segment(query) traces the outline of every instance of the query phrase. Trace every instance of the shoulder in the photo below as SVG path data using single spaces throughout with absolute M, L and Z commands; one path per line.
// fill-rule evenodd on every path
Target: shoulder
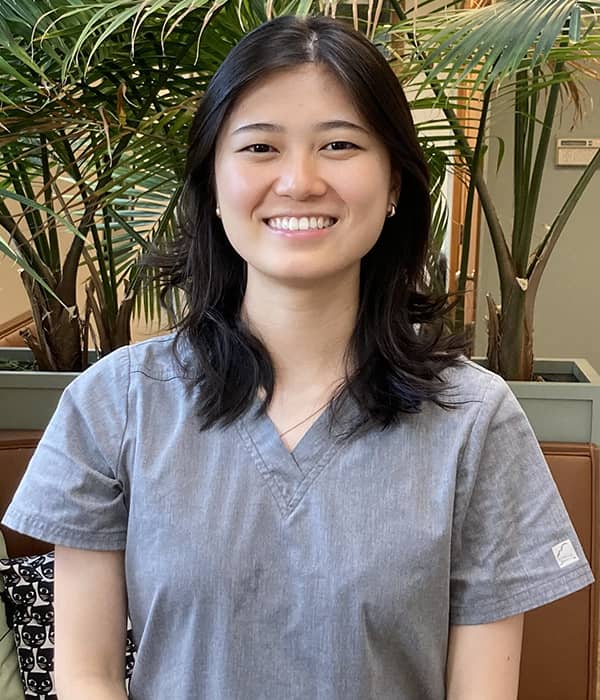
M 168 379 L 187 376 L 184 366 L 186 351 L 183 343 L 176 343 L 175 333 L 156 337 L 118 348 L 92 364 L 80 375 L 76 381 L 89 382 L 95 381 L 101 376 L 116 379 L 124 379 L 131 375 L 139 373 L 158 380 Z
M 470 360 L 463 358 L 456 365 L 446 368 L 440 375 L 442 386 L 438 395 L 440 405 L 431 401 L 423 404 L 419 421 L 425 427 L 438 430 L 444 435 L 462 436 L 466 441 L 478 435 L 481 437 L 486 431 L 502 424 L 526 422 L 523 411 L 509 386 L 502 377 Z
M 174 334 L 156 337 L 116 349 L 92 364 L 69 385 L 65 393 L 78 401 L 123 401 L 130 391 L 145 387 L 150 383 L 163 383 L 179 378 L 183 380 L 188 376 L 185 369 L 185 346 L 176 354 L 176 339 Z
M 178 338 L 174 333 L 151 338 L 147 340 L 130 345 L 126 349 L 129 355 L 129 368 L 132 375 L 138 374 L 159 381 L 169 381 L 173 379 L 189 379 L 191 374 L 186 364 L 189 358 L 189 349 L 184 339 Z
M 468 359 L 462 358 L 457 365 L 446 368 L 440 377 L 444 385 L 442 392 L 442 399 L 450 405 L 468 403 L 495 403 L 499 401 L 514 399 L 512 391 L 504 379 L 495 373 Z
M 469 360 L 464 360 L 460 365 L 446 371 L 444 399 L 451 408 L 446 414 L 453 427 L 461 429 L 467 441 L 480 446 L 487 442 L 499 445 L 498 452 L 504 452 L 503 444 L 519 443 L 519 448 L 525 449 L 529 445 L 537 452 L 537 441 L 524 411 L 507 382 L 500 376 Z

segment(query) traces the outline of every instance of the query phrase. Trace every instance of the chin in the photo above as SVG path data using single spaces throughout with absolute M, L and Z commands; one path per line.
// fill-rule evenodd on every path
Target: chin
M 347 281 L 348 276 L 359 276 L 360 272 L 360 263 L 343 268 L 336 267 L 307 269 L 305 266 L 300 272 L 297 265 L 292 269 L 272 271 L 269 277 L 283 286 L 294 288 L 305 289 L 317 286 L 323 283 L 342 282 Z

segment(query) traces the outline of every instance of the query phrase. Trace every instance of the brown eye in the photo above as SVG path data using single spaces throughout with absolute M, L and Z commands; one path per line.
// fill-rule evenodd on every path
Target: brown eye
M 334 141 L 326 146 L 326 150 L 332 150 L 336 151 L 345 150 L 358 149 L 358 146 L 350 142 L 346 141 Z
M 260 143 L 258 144 L 253 144 L 247 147 L 243 150 L 253 153 L 267 153 L 272 151 L 272 147 L 267 144 Z

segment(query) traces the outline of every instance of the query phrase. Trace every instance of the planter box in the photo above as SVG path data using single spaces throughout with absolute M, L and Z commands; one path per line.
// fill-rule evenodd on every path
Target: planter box
M 551 381 L 509 382 L 511 388 L 522 406 L 540 441 L 550 442 L 593 443 L 600 445 L 600 376 L 586 360 L 552 360 L 540 359 L 535 362 L 535 372 L 546 377 Z M 56 407 L 63 390 L 78 374 L 74 372 L 0 371 L 0 429 L 19 430 L 44 430 Z M 0 358 L 15 360 L 31 360 L 30 350 L 20 348 L 0 348 Z M 573 377 L 573 381 L 553 381 L 552 377 L 563 378 L 567 376 Z M 481 358 L 474 359 L 485 367 L 485 360 Z
M 0 371 L 0 430 L 44 430 L 57 405 L 64 388 L 78 376 L 78 372 L 4 371 Z M 23 361 L 31 361 L 32 355 L 28 349 L 20 348 L 0 348 L 0 358 L 8 360 Z
M 545 377 L 547 381 L 509 381 L 509 385 L 522 406 L 539 440 L 545 442 L 593 443 L 600 445 L 600 376 L 586 360 L 578 359 L 561 360 L 539 359 L 534 362 L 534 372 Z M 485 367 L 486 361 L 480 358 L 474 359 Z M 560 381 L 570 376 L 572 381 Z

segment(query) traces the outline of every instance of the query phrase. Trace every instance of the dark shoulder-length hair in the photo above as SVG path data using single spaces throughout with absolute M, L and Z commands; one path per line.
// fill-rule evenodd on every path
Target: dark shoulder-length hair
M 403 90 L 385 58 L 365 37 L 335 20 L 319 16 L 309 17 L 281 16 L 251 31 L 233 48 L 208 85 L 191 126 L 184 184 L 179 211 L 180 234 L 168 252 L 153 259 L 164 279 L 163 299 L 169 298 L 173 290 L 183 290 L 186 300 L 185 312 L 177 325 L 179 341 L 185 340 L 191 351 L 193 369 L 202 390 L 198 392 L 199 412 L 203 427 L 230 423 L 250 408 L 259 388 L 265 389 L 264 411 L 272 398 L 276 379 L 271 358 L 263 343 L 252 334 L 240 316 L 246 283 L 246 263 L 230 245 L 216 212 L 214 149 L 221 128 L 240 95 L 256 81 L 271 73 L 311 63 L 328 68 L 349 94 L 356 107 L 387 148 L 394 174 L 400 177 L 401 188 L 396 215 L 386 220 L 377 242 L 361 262 L 360 300 L 356 324 L 347 352 L 353 366 L 333 403 L 334 410 L 350 396 L 358 403 L 361 426 L 371 422 L 385 427 L 398 421 L 403 413 L 419 411 L 424 400 L 444 405 L 442 371 L 458 361 L 462 345 L 440 331 L 447 300 L 431 298 L 421 291 L 430 225 L 430 205 L 428 172 Z

